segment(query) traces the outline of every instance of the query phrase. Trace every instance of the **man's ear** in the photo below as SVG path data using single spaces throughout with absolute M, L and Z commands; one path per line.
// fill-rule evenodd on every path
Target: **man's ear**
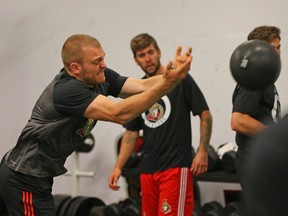
M 70 64 L 71 71 L 75 74 L 79 74 L 81 70 L 81 65 L 77 64 L 79 63 L 74 62 Z

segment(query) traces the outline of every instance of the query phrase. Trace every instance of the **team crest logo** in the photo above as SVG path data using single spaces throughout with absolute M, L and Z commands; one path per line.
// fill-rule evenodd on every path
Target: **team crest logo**
M 147 116 L 147 119 L 152 122 L 156 122 L 158 119 L 162 118 L 162 117 L 164 113 L 164 109 L 162 105 L 157 103 L 155 103 L 149 110 L 149 112 Z
M 77 133 L 82 137 L 87 136 L 91 131 L 95 125 L 95 120 L 91 119 L 88 119 L 84 127 L 77 130 Z
M 142 117 L 146 126 L 152 128 L 156 128 L 160 126 L 164 123 L 166 122 L 170 115 L 171 111 L 171 105 L 168 97 L 167 96 L 163 96 L 159 102 L 154 104 L 149 110 L 143 113 L 142 112 Z
M 161 210 L 164 214 L 167 214 L 171 212 L 171 206 L 168 204 L 167 199 L 165 199 L 162 201 L 162 205 Z

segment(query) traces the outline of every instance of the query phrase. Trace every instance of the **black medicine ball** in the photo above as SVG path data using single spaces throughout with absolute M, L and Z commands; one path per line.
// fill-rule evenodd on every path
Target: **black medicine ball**
M 244 88 L 255 91 L 262 90 L 270 86 L 275 83 L 279 76 L 281 68 L 281 61 L 274 48 L 267 42 L 263 40 L 255 40 L 257 39 L 247 41 L 239 45 L 233 52 L 230 61 L 230 69 L 233 77 L 238 84 Z

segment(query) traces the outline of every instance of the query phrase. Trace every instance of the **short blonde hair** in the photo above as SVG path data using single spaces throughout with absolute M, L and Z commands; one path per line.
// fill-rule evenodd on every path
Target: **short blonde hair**
M 67 39 L 63 45 L 61 53 L 62 61 L 64 65 L 65 68 L 69 70 L 70 68 L 70 64 L 73 62 L 81 63 L 83 55 L 82 48 L 85 47 L 96 47 L 101 48 L 101 45 L 99 41 L 95 38 L 91 36 L 83 34 L 76 34 L 71 36 Z

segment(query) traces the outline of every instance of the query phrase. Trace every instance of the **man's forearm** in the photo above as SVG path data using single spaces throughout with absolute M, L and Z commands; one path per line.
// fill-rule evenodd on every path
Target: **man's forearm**
M 134 131 L 126 131 L 123 135 L 122 137 L 119 154 L 117 158 L 117 161 L 115 165 L 115 168 L 120 168 L 118 169 L 122 170 L 124 166 L 125 165 L 134 149 L 134 147 L 136 143 L 139 136 L 138 132 Z
M 207 112 L 203 114 L 204 113 L 202 113 L 200 121 L 200 143 L 199 148 L 203 148 L 204 151 L 208 151 L 208 149 L 210 142 L 212 131 L 212 116 L 210 112 L 209 111 L 205 111 L 203 112 Z
M 233 130 L 239 133 L 249 136 L 253 136 L 259 133 L 268 127 L 259 121 L 246 114 L 244 114 L 237 112 L 233 112 L 232 115 L 231 125 L 232 129 Z

